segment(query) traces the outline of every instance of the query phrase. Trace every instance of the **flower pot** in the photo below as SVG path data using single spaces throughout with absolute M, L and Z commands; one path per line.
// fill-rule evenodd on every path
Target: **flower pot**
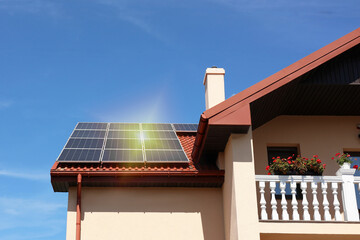
M 344 162 L 342 166 L 339 167 L 342 169 L 350 169 L 351 163 L 345 162 L 345 164 Z

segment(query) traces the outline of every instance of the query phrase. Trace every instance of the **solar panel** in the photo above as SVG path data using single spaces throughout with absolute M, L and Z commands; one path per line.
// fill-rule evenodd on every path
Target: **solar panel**
M 172 124 L 157 124 L 143 123 L 142 126 L 142 130 L 173 130 L 173 129 L 171 125 Z
M 145 151 L 146 155 L 146 158 L 148 162 L 184 162 L 188 161 L 188 160 L 184 152 L 182 151 L 167 151 L 151 150 L 147 150 Z
M 143 138 L 146 139 L 177 139 L 177 137 L 174 131 L 143 131 Z
M 102 161 L 107 162 L 142 162 L 144 161 L 143 157 L 143 153 L 142 150 L 105 150 L 104 153 Z
M 105 149 L 142 149 L 142 143 L 140 139 L 107 139 L 105 147 Z
M 78 129 L 104 129 L 104 131 L 107 127 L 107 123 L 78 123 L 77 127 L 75 128 Z
M 190 132 L 195 131 L 196 133 L 198 126 L 198 124 L 173 124 L 175 130 L 178 131 L 183 131 Z
M 87 149 L 64 149 L 58 159 L 58 161 L 67 162 L 74 162 L 72 161 L 81 162 L 95 162 L 100 160 L 100 158 L 101 150 Z
M 181 150 L 182 148 L 180 142 L 177 140 L 166 140 L 158 139 L 154 140 L 150 139 L 151 140 L 144 140 L 145 145 L 145 149 L 172 149 Z
M 78 123 L 72 134 L 61 153 L 58 159 L 59 162 L 147 162 L 189 162 L 183 150 L 179 140 L 174 130 L 175 125 L 169 124 L 157 124 L 145 123 L 141 124 L 133 123 Z M 193 124 L 183 124 L 179 127 L 177 123 L 177 127 L 183 129 L 190 129 Z
M 140 130 L 140 125 L 137 123 L 110 123 L 110 129 L 113 130 Z
M 140 131 L 109 131 L 108 134 L 107 138 L 132 138 L 139 139 L 140 137 Z
M 73 138 L 104 138 L 105 136 L 106 131 L 100 130 L 75 130 L 71 136 Z
M 73 139 L 71 137 L 65 147 L 66 148 L 97 148 L 101 149 L 103 145 L 104 139 Z

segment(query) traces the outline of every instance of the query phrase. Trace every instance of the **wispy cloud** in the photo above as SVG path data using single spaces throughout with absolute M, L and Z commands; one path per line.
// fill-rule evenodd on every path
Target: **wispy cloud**
M 59 213 L 66 213 L 66 204 L 58 203 L 43 198 L 39 199 L 33 197 L 28 199 L 27 198 L 5 197 L 0 197 L 0 237 L 2 240 L 37 239 L 51 239 L 52 236 L 58 235 L 63 231 L 64 225 L 64 221 L 59 219 Z
M 0 10 L 5 11 L 9 14 L 14 14 L 20 12 L 26 13 L 33 14 L 43 13 L 52 16 L 57 16 L 59 13 L 59 5 L 52 1 L 42 0 L 0 0 Z
M 66 205 L 58 203 L 47 202 L 47 201 L 35 199 L 14 198 L 4 197 L 0 197 L 0 210 L 4 213 L 12 215 L 20 215 L 30 213 L 35 213 L 40 211 L 44 214 L 50 214 L 55 212 L 60 209 L 66 209 Z
M 109 12 L 113 12 L 116 16 L 118 18 L 121 20 L 129 23 L 146 33 L 159 40 L 168 44 L 169 40 L 167 36 L 163 34 L 157 29 L 155 25 L 151 24 L 150 20 L 153 14 L 147 10 L 141 9 L 140 6 L 142 6 L 146 3 L 141 3 L 135 0 L 135 5 L 132 1 L 118 0 L 93 0 L 95 3 L 109 8 Z M 153 1 L 147 3 L 153 5 L 157 3 Z
M 13 101 L 7 100 L 3 100 L 1 101 L 0 99 L 0 109 L 3 109 L 11 107 L 13 105 Z
M 49 176 L 47 174 L 39 173 L 32 173 L 32 174 L 15 171 L 0 170 L 0 176 L 2 176 L 16 178 L 24 179 L 29 180 L 36 180 L 47 181 L 49 180 Z
M 278 0 L 269 1 L 267 0 L 204 0 L 206 1 L 215 3 L 220 5 L 227 6 L 236 11 L 253 12 L 266 10 L 271 12 L 272 11 L 284 11 L 284 13 L 292 14 L 292 12 L 296 12 L 303 15 L 325 15 L 350 16 L 358 16 L 358 11 L 360 8 L 356 1 L 350 0 L 340 2 L 332 0 L 326 1 L 325 5 L 323 0 L 300 1 Z

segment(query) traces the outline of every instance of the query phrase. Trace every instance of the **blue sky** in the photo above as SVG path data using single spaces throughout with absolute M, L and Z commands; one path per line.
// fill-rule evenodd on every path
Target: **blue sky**
M 360 4 L 355 0 L 306 0 L 302 1 L 288 0 L 208 0 L 190 1 L 85 0 L 61 1 L 39 0 L 0 0 L 0 221 L 0 240 L 23 239 L 65 239 L 67 194 L 53 192 L 50 182 L 49 170 L 60 152 L 76 123 L 82 121 L 197 123 L 204 108 L 204 88 L 202 84 L 205 69 L 214 65 L 225 68 L 226 98 L 239 92 L 353 30 L 360 26 Z

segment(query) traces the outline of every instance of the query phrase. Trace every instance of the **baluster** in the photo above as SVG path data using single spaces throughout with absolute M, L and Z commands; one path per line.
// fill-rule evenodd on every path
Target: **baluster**
M 327 197 L 327 190 L 328 184 L 326 182 L 322 182 L 321 184 L 323 199 L 324 216 L 324 220 L 326 221 L 330 221 L 331 219 L 331 215 L 329 211 L 329 203 Z
M 279 217 L 277 211 L 277 202 L 275 198 L 275 194 L 276 182 L 272 181 L 270 183 L 271 196 L 271 200 L 272 216 L 272 220 L 279 220 Z
M 335 220 L 337 221 L 341 221 L 342 219 L 341 220 L 340 208 L 340 204 L 338 198 L 338 193 L 337 191 L 338 187 L 338 183 L 334 182 L 330 184 L 332 185 L 331 186 L 333 191 L 333 196 L 334 198 L 333 202 L 335 213 Z
M 300 220 L 299 214 L 298 211 L 298 203 L 296 197 L 296 191 L 297 183 L 292 181 L 290 184 L 292 197 L 292 203 L 291 201 L 293 213 L 292 215 L 293 217 L 293 220 Z
M 307 193 L 307 183 L 305 182 L 301 182 L 301 186 L 303 198 L 302 204 L 303 206 L 303 220 L 308 221 L 310 220 L 310 215 L 308 210 L 308 206 L 307 195 L 306 197 Z
M 261 181 L 260 183 L 259 181 L 260 195 L 260 199 L 261 215 L 261 220 L 268 220 L 268 216 L 266 210 L 266 202 L 264 194 L 265 192 L 265 182 Z
M 317 184 L 316 182 L 312 182 L 311 185 L 313 197 L 313 202 L 314 216 L 314 220 L 318 220 L 317 221 L 321 220 L 321 217 L 319 211 L 319 203 L 317 199 Z
M 286 182 L 282 181 L 280 183 L 281 194 L 282 196 L 281 200 L 282 210 L 282 220 L 289 220 L 289 215 L 287 209 L 287 203 L 285 193 L 286 195 L 286 190 L 285 192 L 286 186 Z

